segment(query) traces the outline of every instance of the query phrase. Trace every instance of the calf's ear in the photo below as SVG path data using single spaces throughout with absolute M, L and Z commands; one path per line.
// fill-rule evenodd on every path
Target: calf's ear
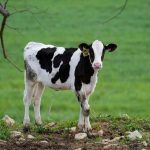
M 106 51 L 112 52 L 116 50 L 117 46 L 117 45 L 112 43 L 110 44 L 104 46 L 106 47 L 104 47 Z
M 89 45 L 85 43 L 81 43 L 79 46 L 80 50 L 83 51 L 84 49 L 88 49 L 89 51 L 90 46 Z

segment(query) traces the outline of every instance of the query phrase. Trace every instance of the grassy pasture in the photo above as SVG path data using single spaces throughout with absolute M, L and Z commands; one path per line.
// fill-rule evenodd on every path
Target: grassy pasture
M 124 0 L 108 1 L 100 0 L 78 0 L 74 1 L 64 0 L 59 1 L 51 0 L 40 1 L 34 0 L 23 0 L 21 1 L 9 1 L 8 7 L 12 12 L 15 11 L 13 7 L 19 10 L 24 9 L 32 9 L 33 12 L 42 11 L 38 14 L 32 14 L 28 12 L 21 13 L 17 13 L 9 18 L 8 25 L 19 28 L 17 32 L 8 28 L 5 30 L 5 39 L 8 52 L 10 56 L 17 65 L 23 68 L 23 49 L 26 43 L 30 41 L 35 41 L 68 47 L 77 47 L 82 42 L 90 43 L 96 39 L 102 40 L 106 43 L 113 42 L 118 45 L 118 50 L 111 54 L 106 54 L 103 68 L 99 76 L 99 81 L 95 91 L 90 99 L 91 111 L 91 115 L 95 116 L 99 114 L 109 114 L 115 116 L 122 113 L 126 113 L 130 116 L 147 118 L 150 117 L 150 54 L 149 50 L 150 44 L 150 24 L 149 1 L 143 1 L 141 5 L 141 0 L 129 0 L 126 8 L 122 14 L 110 22 L 103 24 L 106 19 L 110 17 L 118 11 Z M 23 103 L 22 101 L 24 85 L 23 74 L 17 71 L 8 63 L 3 59 L 1 50 L 0 53 L 0 117 L 7 113 L 21 123 L 23 116 Z M 43 120 L 49 120 L 60 121 L 69 119 L 74 120 L 78 118 L 79 106 L 74 93 L 69 91 L 57 92 L 47 88 L 42 99 L 41 111 Z M 31 107 L 31 115 L 33 119 L 33 110 Z M 36 7 L 40 8 L 37 11 Z

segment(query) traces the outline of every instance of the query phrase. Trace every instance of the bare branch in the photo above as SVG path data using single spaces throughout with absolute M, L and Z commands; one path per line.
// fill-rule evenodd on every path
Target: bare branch
M 7 24 L 6 25 L 7 27 L 11 29 L 16 31 L 20 29 L 19 28 L 13 27 Z
M 29 9 L 27 9 L 17 10 L 10 14 L 13 15 L 17 13 L 22 13 L 27 12 L 33 14 L 41 14 L 47 12 L 48 8 L 42 11 L 36 12 L 35 12 Z M 37 9 L 39 8 L 34 7 Z
M 7 24 L 6 23 L 6 27 L 12 30 L 14 30 L 19 33 L 19 34 L 23 36 L 22 32 L 19 30 L 24 28 L 22 28 L 14 27 Z
M 12 66 L 14 66 L 19 72 L 23 72 L 24 71 L 20 69 L 8 56 L 6 59 Z
M 15 12 L 11 13 L 11 16 L 17 13 L 18 13 L 31 12 L 28 10 L 24 9 L 22 10 L 16 10 Z
M 6 9 L 6 7 L 8 0 L 6 0 L 5 4 L 4 5 L 0 4 L 0 12 L 3 16 L 3 19 L 1 24 L 0 33 L 0 38 L 3 54 L 4 58 L 11 64 L 19 71 L 22 72 L 21 68 L 20 70 L 19 67 L 17 67 L 17 65 L 10 60 L 6 52 L 5 46 L 4 43 L 3 35 L 5 26 L 6 25 L 6 21 L 10 14 L 9 13 Z
M 123 6 L 120 7 L 120 11 L 116 14 L 113 16 L 109 18 L 103 22 L 101 23 L 103 24 L 107 23 L 119 16 L 124 10 L 126 7 L 128 0 L 125 0 L 125 4 L 124 2 Z
M 12 7 L 13 8 L 16 10 L 14 12 L 10 14 L 11 16 L 16 14 L 17 13 L 24 13 L 24 12 L 29 13 L 33 16 L 34 20 L 39 24 L 40 28 L 42 25 L 36 16 L 36 14 L 48 13 L 47 12 L 48 8 L 46 8 L 46 9 L 41 11 L 35 12 L 33 10 L 26 8 L 28 9 L 17 10 L 16 8 Z M 35 6 L 32 6 L 32 8 L 34 8 L 38 10 L 39 8 Z M 14 28 L 17 32 L 17 29 L 21 29 L 19 28 Z M 10 26 L 10 28 L 11 28 L 11 27 Z M 12 29 L 13 29 L 13 28 L 12 27 Z M 23 28 L 22 27 L 22 29 L 23 29 Z
M 1 44 L 3 52 L 4 59 L 5 58 L 7 58 L 7 55 L 5 49 L 3 37 L 3 33 L 6 22 L 7 16 L 4 16 L 1 24 L 0 35 Z
M 6 8 L 8 1 L 9 0 L 6 0 L 4 4 L 4 8 Z

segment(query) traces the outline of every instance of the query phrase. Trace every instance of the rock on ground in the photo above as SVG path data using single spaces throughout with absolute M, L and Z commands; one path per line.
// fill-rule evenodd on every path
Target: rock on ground
M 46 145 L 44 146 L 48 145 L 48 141 L 44 140 L 42 141 L 40 141 L 39 144 Z
M 1 119 L 9 126 L 13 126 L 15 124 L 15 120 L 10 117 L 7 115 L 6 115 Z
M 107 144 L 110 142 L 110 139 L 103 139 L 102 142 L 102 144 L 106 145 Z
M 120 118 L 129 119 L 130 119 L 129 115 L 127 114 L 120 114 Z
M 70 132 L 74 133 L 75 131 L 76 133 L 76 127 L 71 127 L 70 130 Z
M 14 138 L 18 138 L 22 136 L 22 133 L 18 131 L 11 131 L 11 136 L 9 137 Z
M 146 148 L 148 145 L 146 141 L 143 141 L 142 143 Z
M 26 140 L 22 137 L 21 136 L 18 140 L 18 141 L 23 142 Z
M 78 149 L 74 149 L 77 150 L 82 150 L 82 148 L 76 148 Z
M 75 139 L 78 140 L 84 139 L 88 136 L 87 135 L 86 133 L 79 133 L 75 134 Z
M 30 139 L 34 139 L 35 137 L 29 134 L 28 136 L 27 134 L 27 138 Z
M 0 145 L 5 145 L 7 142 L 8 141 L 2 140 L 0 138 Z
M 56 124 L 53 122 L 52 122 L 48 123 L 48 124 L 43 127 L 45 128 L 50 128 L 54 126 Z
M 99 136 L 103 136 L 104 135 L 104 131 L 103 130 L 99 130 L 98 133 Z
M 132 132 L 129 132 L 129 133 L 127 137 L 131 140 L 136 140 L 137 138 L 141 139 L 142 137 L 143 136 L 139 133 L 140 132 L 136 130 Z

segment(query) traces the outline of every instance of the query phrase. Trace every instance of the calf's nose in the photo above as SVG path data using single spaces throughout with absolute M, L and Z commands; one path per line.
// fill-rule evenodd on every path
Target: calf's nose
M 94 68 L 97 69 L 101 68 L 101 64 L 99 63 L 94 63 Z

